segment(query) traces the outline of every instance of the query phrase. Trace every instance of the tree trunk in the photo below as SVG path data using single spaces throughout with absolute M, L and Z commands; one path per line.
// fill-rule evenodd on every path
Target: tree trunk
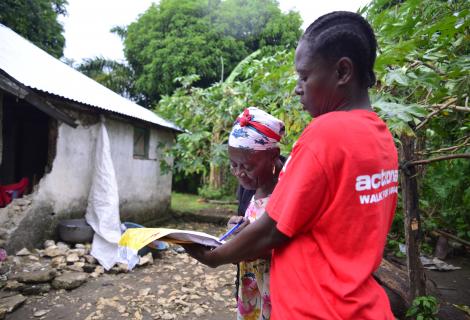
M 409 287 L 409 300 L 411 301 L 417 296 L 426 295 L 425 274 L 419 258 L 420 254 L 420 247 L 419 243 L 420 229 L 419 200 L 417 177 L 417 171 L 415 165 L 407 166 L 407 162 L 415 160 L 415 138 L 404 135 L 401 138 L 402 147 L 401 158 L 402 168 L 401 183 L 405 230 L 405 236 L 407 252 L 406 259 L 407 263 Z
M 211 189 L 221 189 L 223 186 L 223 172 L 222 168 L 218 165 L 217 165 L 211 162 L 210 167 L 209 185 Z
M 374 274 L 374 276 L 378 281 L 381 285 L 386 287 L 401 297 L 405 303 L 409 306 L 412 301 L 409 296 L 409 284 L 407 280 L 407 273 L 403 270 L 393 264 L 385 259 L 382 259 L 380 266 Z
M 218 164 L 212 162 L 210 163 L 209 182 L 209 187 L 214 190 L 220 189 L 223 187 L 224 179 L 224 174 L 223 176 L 224 171 L 222 167 Z M 221 138 L 220 137 L 220 129 L 216 125 L 213 130 L 213 134 L 212 138 L 211 143 L 212 146 L 216 145 L 220 142 Z
M 409 295 L 409 288 L 408 277 L 406 272 L 385 259 L 382 259 L 380 266 L 374 274 L 374 277 L 384 289 L 389 299 L 392 311 L 395 316 L 400 319 L 404 318 L 407 311 L 411 303 Z

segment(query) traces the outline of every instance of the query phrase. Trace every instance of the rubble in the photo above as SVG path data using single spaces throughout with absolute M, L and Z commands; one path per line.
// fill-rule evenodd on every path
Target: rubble
M 76 244 L 72 249 L 68 244 L 51 240 L 45 240 L 43 250 L 36 249 L 32 251 L 24 248 L 17 252 L 15 256 L 8 258 L 8 261 L 0 262 L 0 288 L 6 292 L 17 292 L 26 295 L 40 295 L 49 292 L 52 288 L 57 289 L 65 289 L 70 290 L 75 288 L 87 281 L 88 273 L 92 273 L 94 277 L 98 277 L 104 273 L 104 269 L 98 265 L 96 259 L 89 254 L 92 245 L 86 244 Z M 120 266 L 118 270 L 124 270 L 124 266 Z M 85 274 L 85 268 L 89 272 Z
M 9 316 L 9 319 L 87 319 L 91 320 L 106 319 L 208 319 L 225 319 L 232 318 L 236 311 L 233 296 L 233 283 L 235 272 L 234 266 L 226 266 L 216 269 L 211 269 L 200 264 L 186 254 L 177 254 L 174 250 L 178 246 L 173 246 L 156 258 L 151 253 L 141 258 L 140 265 L 146 265 L 129 274 L 125 265 L 116 266 L 113 271 L 107 272 L 90 254 L 90 244 L 82 244 L 69 246 L 51 241 L 44 242 L 45 249 L 31 251 L 31 255 L 19 256 L 9 256 L 6 262 L 0 264 L 0 286 L 5 285 L 0 291 L 0 304 L 4 296 L 21 296 L 28 299 L 26 304 Z M 37 278 L 39 273 L 47 273 L 47 269 L 57 272 L 53 280 L 41 283 L 23 283 L 25 273 L 34 273 Z M 76 254 L 78 261 L 68 262 L 66 258 Z M 59 251 L 54 257 L 45 254 Z M 3 283 L 1 274 L 8 274 Z M 71 289 L 81 286 L 77 291 Z

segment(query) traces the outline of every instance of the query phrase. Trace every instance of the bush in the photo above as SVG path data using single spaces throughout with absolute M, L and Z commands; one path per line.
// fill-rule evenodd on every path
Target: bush
M 438 302 L 436 298 L 432 296 L 421 296 L 414 299 L 410 308 L 406 313 L 406 317 L 409 317 L 413 319 L 420 320 L 438 320 L 437 314 L 439 310 L 439 306 Z

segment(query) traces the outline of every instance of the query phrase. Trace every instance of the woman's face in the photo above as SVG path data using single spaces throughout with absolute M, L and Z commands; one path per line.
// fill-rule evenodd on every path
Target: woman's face
M 295 57 L 295 67 L 298 74 L 298 82 L 294 92 L 300 96 L 300 100 L 305 110 L 309 112 L 311 116 L 315 117 L 334 110 L 335 106 L 341 101 L 341 97 L 338 96 L 336 71 L 334 65 L 328 62 L 318 54 L 311 52 L 307 43 L 302 39 L 297 46 Z
M 228 150 L 229 154 L 231 172 L 236 177 L 243 188 L 250 190 L 255 190 L 273 179 L 273 168 L 275 163 L 275 159 L 279 156 L 279 149 L 267 150 L 250 150 L 231 147 L 229 146 Z

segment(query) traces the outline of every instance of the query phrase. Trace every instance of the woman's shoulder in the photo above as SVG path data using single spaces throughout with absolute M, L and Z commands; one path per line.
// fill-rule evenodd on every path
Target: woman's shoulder
M 373 123 L 382 122 L 375 112 L 367 110 L 354 110 L 350 111 L 340 111 L 330 112 L 314 119 L 311 122 L 304 131 L 305 136 L 317 140 L 322 137 L 330 139 L 333 137 L 349 136 L 353 132 L 362 127 L 367 126 L 368 123 Z

